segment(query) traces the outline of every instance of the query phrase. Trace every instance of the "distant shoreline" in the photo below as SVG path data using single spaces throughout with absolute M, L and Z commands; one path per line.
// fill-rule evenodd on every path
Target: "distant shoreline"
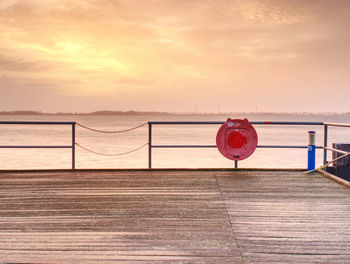
M 200 112 L 196 113 L 192 112 L 168 112 L 146 111 L 112 111 L 108 110 L 104 111 L 97 111 L 84 113 L 76 112 L 64 112 L 48 113 L 39 111 L 23 110 L 17 110 L 15 111 L 0 111 L 0 115 L 66 115 L 70 116 L 79 115 L 102 115 L 106 116 L 107 115 L 111 116 L 116 115 L 128 116 L 143 115 L 234 115 L 266 115 L 266 114 L 273 115 L 350 115 L 350 112 L 345 113 L 329 112 L 322 112 L 318 113 L 308 112 L 248 112 L 227 112 L 217 113 L 208 112 L 210 113 L 204 112 Z
M 146 112 L 136 111 L 98 111 L 85 113 L 75 112 L 63 112 L 49 113 L 38 111 L 0 111 L 0 115 L 154 115 L 171 115 L 171 113 L 165 112 L 150 112 L 144 111 Z

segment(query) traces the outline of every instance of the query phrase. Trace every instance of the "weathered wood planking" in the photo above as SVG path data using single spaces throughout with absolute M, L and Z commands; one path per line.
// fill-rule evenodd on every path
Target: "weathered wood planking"
M 0 173 L 0 262 L 5 263 L 181 263 L 350 263 L 350 189 L 333 182 L 318 174 L 305 175 L 300 172 L 274 171 L 184 171 L 85 171 L 46 173 Z
M 241 263 L 241 256 L 233 237 L 231 226 L 225 206 L 218 189 L 215 177 L 212 173 L 170 172 L 143 172 L 86 172 L 60 173 L 0 174 L 0 262 L 71 263 L 94 263 L 98 262 L 105 263 Z
M 350 263 L 350 189 L 331 181 L 317 174 L 304 175 L 296 172 L 282 172 L 278 173 L 266 172 L 241 172 L 236 174 L 222 173 L 216 173 L 221 191 L 224 197 L 226 205 L 236 237 L 242 252 L 245 262 L 250 263 Z

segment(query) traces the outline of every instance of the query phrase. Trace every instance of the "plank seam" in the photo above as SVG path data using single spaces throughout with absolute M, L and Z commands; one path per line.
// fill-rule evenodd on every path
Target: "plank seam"
M 227 209 L 227 208 L 224 196 L 222 192 L 218 182 L 217 176 L 216 174 L 214 175 L 218 191 L 220 195 L 220 197 L 224 206 L 224 208 L 228 222 L 230 223 L 231 228 L 232 236 L 237 246 L 237 248 L 239 252 L 242 262 L 242 263 L 246 263 L 246 262 L 243 256 L 241 248 L 238 242 L 238 240 L 236 236 L 231 218 Z

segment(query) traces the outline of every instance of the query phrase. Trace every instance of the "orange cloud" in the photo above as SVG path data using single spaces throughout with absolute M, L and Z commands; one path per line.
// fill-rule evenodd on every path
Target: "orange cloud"
M 134 109 L 152 107 L 156 110 L 185 111 L 202 102 L 207 110 L 216 109 L 218 102 L 223 102 L 228 111 L 232 104 L 228 99 L 238 94 L 251 100 L 249 104 L 242 102 L 235 103 L 235 107 L 244 110 L 263 104 L 267 110 L 293 111 L 299 96 L 295 94 L 311 86 L 317 99 L 325 99 L 325 95 L 317 93 L 317 89 L 324 89 L 328 86 L 336 87 L 343 92 L 349 79 L 349 56 L 347 50 L 350 43 L 346 25 L 350 24 L 349 18 L 350 2 L 341 0 L 330 4 L 324 0 L 297 1 L 277 0 L 266 1 L 254 0 L 218 0 L 214 1 L 190 0 L 149 1 L 131 0 L 46 0 L 2 0 L 0 4 L 0 78 L 0 91 L 9 85 L 21 89 L 33 89 L 35 83 L 45 84 L 47 98 L 58 96 L 82 98 L 98 98 L 101 108 L 114 99 L 121 108 L 132 107 L 128 102 L 135 102 Z M 279 103 L 286 97 L 291 98 L 290 102 Z M 17 82 L 4 81 L 11 79 Z

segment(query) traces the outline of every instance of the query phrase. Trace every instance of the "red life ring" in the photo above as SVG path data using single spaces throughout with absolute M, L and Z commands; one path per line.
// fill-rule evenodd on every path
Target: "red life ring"
M 258 141 L 257 133 L 254 128 L 247 119 L 232 119 L 228 118 L 226 122 L 221 126 L 217 133 L 216 140 L 216 144 L 218 149 L 222 155 L 231 160 L 242 160 L 247 158 L 255 151 Z

